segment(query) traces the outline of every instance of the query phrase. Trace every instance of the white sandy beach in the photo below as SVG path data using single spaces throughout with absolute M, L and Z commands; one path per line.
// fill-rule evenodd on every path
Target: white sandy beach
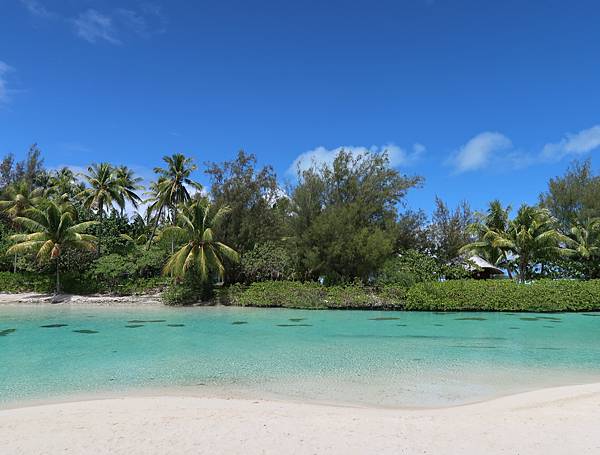
M 0 410 L 0 453 L 4 455 L 21 454 L 335 454 L 538 454 L 600 454 L 600 383 L 539 390 L 466 406 L 429 410 L 359 408 L 294 402 L 170 396 L 117 398 L 56 404 Z
M 123 305 L 162 305 L 159 294 L 116 296 L 104 294 L 98 295 L 86 295 L 62 294 L 55 296 L 51 294 L 47 294 L 31 292 L 25 293 L 0 293 L 0 304 L 10 305 L 19 304 L 41 304 L 76 305 L 80 304 L 97 305 L 103 306 L 108 305 L 112 306 Z

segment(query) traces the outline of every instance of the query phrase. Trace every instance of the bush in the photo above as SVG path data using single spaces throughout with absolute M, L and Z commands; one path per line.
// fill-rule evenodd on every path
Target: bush
M 257 245 L 251 250 L 243 254 L 241 261 L 241 267 L 244 278 L 247 282 L 274 280 L 288 280 L 293 278 L 294 271 L 293 260 L 286 248 L 274 242 L 267 242 Z
M 399 304 L 400 291 L 393 295 L 389 293 L 389 300 L 385 301 L 371 289 L 358 283 L 352 284 L 327 287 L 315 282 L 273 281 L 254 283 L 246 287 L 238 286 L 232 286 L 219 293 L 220 301 L 233 305 L 263 307 L 276 307 L 310 309 L 366 309 L 375 308 L 382 309 L 394 307 Z
M 48 293 L 53 292 L 55 283 L 53 277 L 46 275 L 31 273 L 24 273 L 0 272 L 0 292 L 14 293 L 23 292 L 33 292 Z
M 582 281 L 559 280 L 555 281 L 547 280 L 538 281 L 530 284 L 519 284 L 513 281 L 505 280 L 462 280 L 458 281 L 434 282 L 419 283 L 407 291 L 404 309 L 408 310 L 429 311 L 520 311 L 543 312 L 570 311 L 589 311 L 600 310 L 600 280 Z

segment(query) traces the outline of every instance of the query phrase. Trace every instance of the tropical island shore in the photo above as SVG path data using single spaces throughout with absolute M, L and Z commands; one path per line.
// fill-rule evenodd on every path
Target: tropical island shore
M 0 452 L 13 454 L 35 454 L 82 453 L 111 454 L 263 453 L 358 454 L 373 453 L 414 454 L 563 454 L 567 452 L 587 454 L 600 452 L 600 383 L 546 389 L 509 396 L 471 405 L 428 410 L 363 408 L 293 402 L 205 397 L 165 396 L 115 398 L 55 404 L 0 410 Z

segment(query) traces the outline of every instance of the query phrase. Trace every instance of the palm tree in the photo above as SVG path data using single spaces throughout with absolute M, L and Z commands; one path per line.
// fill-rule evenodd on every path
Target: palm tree
M 239 260 L 238 253 L 230 247 L 215 240 L 215 234 L 213 229 L 230 209 L 223 207 L 217 210 L 205 201 L 196 201 L 183 206 L 176 220 L 176 225 L 165 228 L 161 235 L 175 237 L 185 242 L 182 247 L 171 255 L 164 268 L 164 273 L 173 275 L 181 279 L 190 271 L 197 271 L 202 282 L 208 282 L 211 272 L 216 273 L 219 278 L 223 279 L 225 271 L 223 263 L 223 257 L 235 262 Z
M 56 278 L 55 294 L 60 294 L 60 260 L 61 254 L 65 248 L 73 248 L 91 250 L 95 249 L 96 236 L 84 233 L 89 228 L 97 224 L 97 221 L 89 221 L 75 224 L 72 212 L 68 210 L 64 210 L 53 202 L 49 202 L 44 211 L 34 207 L 28 209 L 23 216 L 18 217 L 14 220 L 30 233 L 12 235 L 11 240 L 18 242 L 7 250 L 7 254 L 26 252 L 36 252 L 37 261 L 41 262 L 50 260 L 55 262 Z
M 196 167 L 193 163 L 192 158 L 186 157 L 182 154 L 173 154 L 172 156 L 163 156 L 163 161 L 167 164 L 166 168 L 157 167 L 153 170 L 158 176 L 157 181 L 151 187 L 151 193 L 149 209 L 150 213 L 157 212 L 155 219 L 154 226 L 148 241 L 148 248 L 154 237 L 164 209 L 171 208 L 171 221 L 174 223 L 177 217 L 177 208 L 179 204 L 183 204 L 191 200 L 191 196 L 187 187 L 193 188 L 199 191 L 202 189 L 202 185 L 189 178 Z
M 138 205 L 142 200 L 135 191 L 143 189 L 143 188 L 140 184 L 142 177 L 136 177 L 133 171 L 126 166 L 122 165 L 117 167 L 115 171 L 115 175 L 121 190 L 125 199 L 131 203 L 134 208 L 138 209 Z M 123 215 L 124 205 L 121 209 L 121 215 Z
M 523 204 L 520 208 L 515 218 L 509 222 L 506 232 L 498 232 L 494 230 L 487 231 L 484 238 L 491 246 L 513 254 L 517 259 L 520 281 L 525 282 L 528 276 L 528 267 L 536 260 L 552 254 L 557 255 L 568 255 L 568 250 L 562 247 L 568 242 L 568 238 L 560 233 L 554 228 L 555 222 L 548 210 Z
M 578 223 L 571 227 L 569 238 L 567 242 L 567 251 L 569 255 L 577 257 L 584 268 L 585 272 L 587 278 L 596 278 L 598 271 L 593 261 L 600 256 L 600 218 L 589 218 L 583 223 Z
M 71 202 L 77 194 L 81 193 L 84 189 L 77 183 L 77 179 L 75 173 L 67 167 L 63 167 L 52 174 L 50 178 L 49 187 L 47 193 L 52 196 L 64 202 Z
M 492 245 L 491 235 L 485 235 L 490 231 L 494 231 L 501 234 L 507 232 L 509 221 L 510 206 L 504 208 L 499 200 L 494 200 L 489 203 L 488 210 L 483 214 L 477 214 L 477 221 L 469 226 L 468 230 L 477 238 L 477 240 L 462 247 L 460 253 L 471 253 L 476 254 L 497 267 L 505 268 L 508 272 L 509 278 L 512 278 L 511 265 L 507 250 Z
M 115 204 L 122 209 L 125 204 L 125 195 L 123 194 L 121 185 L 112 166 L 108 163 L 102 163 L 98 164 L 93 164 L 88 167 L 88 174 L 83 176 L 88 181 L 89 187 L 84 189 L 80 194 L 84 207 L 96 211 L 101 224 L 103 220 L 105 210 L 111 207 Z M 100 240 L 98 246 L 98 256 L 100 256 Z
M 41 198 L 41 189 L 31 189 L 30 185 L 24 180 L 14 183 L 8 187 L 4 196 L 5 200 L 0 201 L 0 210 L 4 211 L 13 221 L 15 225 L 14 220 L 24 214 L 26 210 L 40 202 Z M 17 269 L 17 254 L 15 251 L 13 265 L 13 272 L 16 273 Z

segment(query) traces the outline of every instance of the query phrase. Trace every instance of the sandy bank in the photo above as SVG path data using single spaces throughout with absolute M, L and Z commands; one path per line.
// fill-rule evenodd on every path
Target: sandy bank
M 0 293 L 0 304 L 81 304 L 104 305 L 147 305 L 145 304 L 154 305 L 161 304 L 160 295 L 142 295 L 122 296 L 100 295 L 93 295 L 85 296 L 69 294 L 63 294 L 56 296 L 51 294 L 33 293 Z
M 342 407 L 274 401 L 165 396 L 159 397 L 138 397 L 55 404 L 0 411 L 0 453 L 7 454 L 199 454 L 260 454 L 382 454 L 558 454 L 572 453 L 583 454 L 600 453 L 600 383 L 549 389 L 510 396 L 478 404 L 434 410 L 398 410 Z

